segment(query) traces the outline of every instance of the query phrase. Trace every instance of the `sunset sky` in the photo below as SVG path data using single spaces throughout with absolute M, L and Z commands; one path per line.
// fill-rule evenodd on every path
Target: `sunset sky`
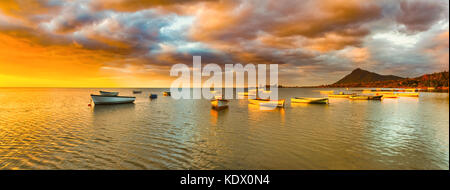
M 177 63 L 192 64 L 192 55 L 202 56 L 202 63 L 279 64 L 279 84 L 304 86 L 333 83 L 357 67 L 383 74 L 392 74 L 404 77 L 415 77 L 423 74 L 449 70 L 449 6 L 447 0 L 400 1 L 378 0 L 355 1 L 351 0 L 279 0 L 241 1 L 237 0 L 223 1 L 205 0 L 201 1 L 189 0 L 49 0 L 0 0 L 0 87 L 168 87 L 175 78 L 168 75 L 171 66 Z

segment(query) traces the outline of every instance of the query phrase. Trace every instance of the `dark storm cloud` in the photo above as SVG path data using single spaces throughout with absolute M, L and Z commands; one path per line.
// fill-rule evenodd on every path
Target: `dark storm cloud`
M 404 25 L 408 31 L 415 32 L 425 31 L 429 29 L 432 25 L 442 18 L 443 16 L 445 5 L 443 2 L 435 1 L 421 1 L 414 0 L 410 1 L 401 1 L 400 5 L 400 9 L 396 18 L 397 22 Z

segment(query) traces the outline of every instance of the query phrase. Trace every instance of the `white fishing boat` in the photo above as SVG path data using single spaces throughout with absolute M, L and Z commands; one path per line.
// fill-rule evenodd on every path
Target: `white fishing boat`
M 334 92 L 334 90 L 331 90 L 327 91 L 320 91 L 320 94 L 333 94 Z
M 108 104 L 117 104 L 132 103 L 135 101 L 136 97 L 126 96 L 111 96 L 97 95 L 91 94 L 92 101 L 97 105 Z
M 228 108 L 228 102 L 230 101 L 223 99 L 213 99 L 215 100 L 211 100 L 211 105 L 213 109 L 217 109 L 219 110 L 223 109 Z
M 248 99 L 249 103 L 261 106 L 276 107 L 284 107 L 285 105 L 285 101 L 284 99 L 278 100 L 264 99 L 258 98 L 254 98 L 256 99 Z
M 156 99 L 157 98 L 157 94 L 150 94 L 149 98 L 152 99 Z
M 382 100 L 383 95 L 355 95 L 353 96 L 348 97 L 353 100 Z
M 301 103 L 318 104 L 328 104 L 329 101 L 328 98 L 312 98 L 298 97 L 294 97 L 296 98 L 291 98 L 291 102 L 294 103 Z
M 350 98 L 348 97 L 352 96 L 356 94 L 346 94 L 343 92 L 341 92 L 337 94 L 329 94 L 328 97 L 331 98 Z
M 99 91 L 101 95 L 106 96 L 118 96 L 119 92 L 113 92 L 103 91 Z

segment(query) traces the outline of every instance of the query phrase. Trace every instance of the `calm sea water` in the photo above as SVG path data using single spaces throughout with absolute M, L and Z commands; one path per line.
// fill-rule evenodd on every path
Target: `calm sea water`
M 90 93 L 97 93 L 99 89 L 12 88 L 0 88 L 0 169 L 7 169 L 444 169 L 449 170 L 449 93 L 421 93 L 421 98 L 386 99 L 382 101 L 353 101 L 346 99 L 331 99 L 329 105 L 291 105 L 289 99 L 295 96 L 321 97 L 316 89 L 279 89 L 280 97 L 288 99 L 286 108 L 267 111 L 248 104 L 247 100 L 231 100 L 229 109 L 220 111 L 211 110 L 209 100 L 175 100 L 160 93 L 168 89 L 142 89 L 143 93 L 138 95 L 135 104 L 88 107 Z M 108 89 L 119 91 L 121 95 L 132 95 L 132 89 Z M 160 94 L 156 100 L 150 100 L 148 96 L 150 92 Z

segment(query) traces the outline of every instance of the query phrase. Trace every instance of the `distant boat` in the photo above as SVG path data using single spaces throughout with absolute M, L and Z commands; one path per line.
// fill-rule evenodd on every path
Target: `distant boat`
M 139 94 L 143 92 L 140 90 L 133 90 L 133 94 Z
M 392 91 L 379 91 L 381 92 L 376 92 L 376 94 L 380 94 L 385 95 L 391 94 L 391 95 L 395 93 Z
M 248 99 L 249 103 L 258 105 L 263 106 L 267 106 L 284 107 L 285 103 L 285 100 L 283 99 L 279 100 L 275 100 L 265 99 L 257 98 L 255 99 Z
M 398 98 L 400 97 L 396 94 L 382 94 L 383 96 L 383 98 Z M 379 93 L 375 94 L 377 95 L 381 94 Z
M 241 96 L 249 96 L 249 93 L 247 92 L 238 92 L 238 95 Z
M 103 91 L 99 91 L 101 95 L 106 96 L 118 96 L 119 92 L 113 92 Z
M 414 88 L 409 88 L 411 89 L 404 89 L 405 92 L 414 92 L 418 91 Z
M 328 91 L 320 91 L 320 94 L 332 94 L 335 92 L 332 90 Z
M 211 105 L 213 109 L 215 109 L 219 110 L 228 108 L 228 102 L 230 101 L 223 99 L 213 99 L 215 100 L 211 100 Z
M 381 100 L 383 96 L 384 95 L 355 95 L 348 97 L 353 100 Z
M 215 94 L 214 99 L 223 99 L 223 96 L 221 95 L 216 95 Z
M 95 95 L 91 94 L 91 97 L 94 103 L 94 104 L 98 105 L 107 104 L 117 104 L 132 103 L 134 102 L 136 98 L 135 97 L 127 96 L 111 96 L 99 95 Z
M 167 96 L 171 96 L 171 92 L 170 91 L 166 91 L 162 93 L 164 94 L 162 95 Z
M 397 93 L 396 95 L 403 97 L 419 97 L 419 93 Z
M 156 99 L 157 98 L 157 94 L 150 94 L 149 98 L 152 99 Z
M 340 94 L 329 94 L 328 97 L 333 98 L 350 98 L 348 97 L 352 96 L 356 94 L 346 94 L 342 92 L 338 93 Z
M 361 92 L 364 94 L 368 94 L 373 93 L 373 91 L 369 89 L 365 89 Z
M 291 98 L 291 102 L 294 103 L 301 103 L 318 104 L 327 104 L 329 103 L 329 99 L 327 98 L 312 98 L 298 97 L 294 97 L 296 98 Z

